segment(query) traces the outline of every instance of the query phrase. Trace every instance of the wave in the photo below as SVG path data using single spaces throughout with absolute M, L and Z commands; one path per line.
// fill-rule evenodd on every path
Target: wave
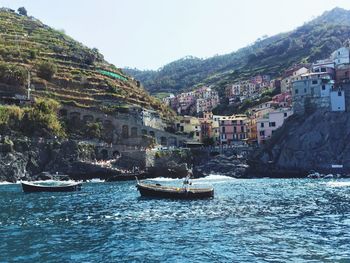
M 155 181 L 176 181 L 183 180 L 181 179 L 175 178 L 177 179 L 172 178 L 158 177 L 156 178 L 151 178 L 146 180 Z
M 15 183 L 4 181 L 2 182 L 0 182 L 0 185 L 6 185 L 13 184 L 17 184 Z
M 326 186 L 335 187 L 350 187 L 350 181 L 346 182 L 340 182 L 334 181 L 336 182 L 329 182 L 325 183 L 328 185 Z
M 190 179 L 192 180 L 190 181 L 212 181 L 235 180 L 235 178 L 227 176 L 216 174 L 211 174 L 205 177 L 201 178 Z M 174 178 L 176 179 L 172 178 L 159 177 L 150 179 L 147 180 L 162 181 L 170 181 L 168 182 L 175 181 L 181 181 L 184 179 Z
M 88 182 L 91 183 L 101 183 L 105 182 L 105 180 L 97 178 L 92 179 L 86 181 Z
M 229 180 L 235 180 L 235 178 L 228 176 L 221 175 L 217 174 L 211 174 L 203 178 L 194 179 L 198 181 L 200 181 L 202 180 L 207 181 L 221 181 L 226 180 L 224 181 Z

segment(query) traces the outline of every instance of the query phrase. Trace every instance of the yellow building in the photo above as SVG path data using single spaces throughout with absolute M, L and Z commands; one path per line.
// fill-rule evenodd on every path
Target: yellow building
M 189 137 L 193 138 L 193 140 L 197 142 L 201 142 L 201 124 L 198 118 L 191 116 L 181 116 L 179 120 L 175 123 L 177 131 L 189 135 Z

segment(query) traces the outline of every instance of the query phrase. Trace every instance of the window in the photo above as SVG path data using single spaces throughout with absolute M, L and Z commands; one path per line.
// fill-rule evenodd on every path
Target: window
M 240 124 L 243 125 L 243 120 L 240 120 Z
M 318 83 L 318 81 L 317 80 L 313 80 L 312 83 L 314 85 Z
M 284 116 L 285 117 L 287 117 L 287 113 L 285 111 Z
M 199 136 L 199 132 L 196 132 L 196 136 Z
M 275 127 L 276 125 L 276 123 L 274 122 L 270 122 L 269 125 L 269 127 Z
M 261 123 L 260 127 L 263 128 L 264 128 L 264 123 Z
M 322 90 L 324 91 L 326 89 L 325 85 L 322 85 Z
M 295 89 L 295 94 L 298 94 L 298 89 Z
M 260 131 L 259 135 L 260 133 L 260 136 L 265 136 L 265 131 Z
M 222 133 L 225 133 L 225 127 L 222 127 Z
M 235 125 L 234 129 L 234 133 L 238 132 L 237 131 L 237 127 Z
M 308 92 L 307 91 L 306 87 L 305 89 L 304 87 L 304 93 Z
M 338 91 L 338 96 L 342 96 L 342 92 L 340 91 Z
M 321 68 L 321 72 L 326 72 L 326 68 Z
M 244 126 L 241 126 L 241 132 L 244 132 Z

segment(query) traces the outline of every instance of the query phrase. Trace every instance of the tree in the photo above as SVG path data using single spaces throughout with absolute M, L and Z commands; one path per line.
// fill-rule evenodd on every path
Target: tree
M 51 62 L 42 62 L 36 66 L 38 71 L 37 73 L 39 77 L 44 79 L 50 81 L 57 71 L 57 66 Z
M 25 7 L 19 7 L 18 10 L 17 10 L 20 15 L 27 16 L 27 9 L 26 11 Z

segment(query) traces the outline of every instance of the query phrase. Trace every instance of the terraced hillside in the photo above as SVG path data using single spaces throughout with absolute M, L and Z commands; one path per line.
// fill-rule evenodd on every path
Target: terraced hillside
M 64 104 L 93 109 L 110 113 L 118 111 L 126 112 L 129 105 L 136 105 L 158 111 L 165 119 L 170 117 L 174 114 L 156 99 L 151 96 L 132 78 L 124 74 L 121 70 L 106 62 L 97 49 L 90 49 L 61 32 L 46 25 L 34 18 L 20 15 L 7 9 L 0 9 L 0 66 L 7 70 L 8 74 L 13 81 L 5 74 L 0 75 L 0 92 L 8 92 L 21 90 L 25 94 L 27 83 L 27 76 L 30 76 L 32 95 L 36 97 L 52 98 Z

